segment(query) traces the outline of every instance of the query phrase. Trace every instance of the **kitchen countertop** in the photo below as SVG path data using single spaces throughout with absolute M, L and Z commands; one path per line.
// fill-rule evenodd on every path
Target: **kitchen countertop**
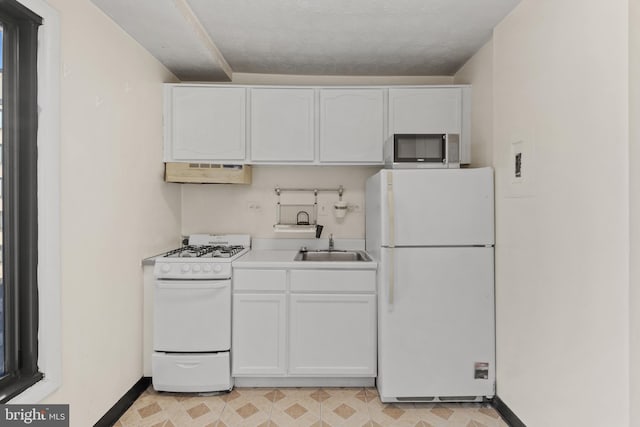
M 252 268 L 277 268 L 300 269 L 354 269 L 373 270 L 377 269 L 377 262 L 373 261 L 293 261 L 299 250 L 251 250 L 250 252 L 233 262 L 233 268 L 251 269 Z
M 156 258 L 163 256 L 167 251 L 166 251 L 159 254 L 146 258 L 144 258 L 141 262 L 142 266 L 151 266 L 155 265 Z
M 325 249 L 329 244 L 328 239 L 259 239 L 253 239 L 251 251 L 233 262 L 233 268 L 285 268 L 308 269 L 358 269 L 373 270 L 377 269 L 377 262 L 373 261 L 368 262 L 362 261 L 353 262 L 337 261 L 293 261 L 301 246 L 307 246 L 310 250 Z M 335 239 L 335 247 L 339 250 L 364 250 L 364 239 Z M 165 252 L 143 259 L 141 265 L 146 266 L 153 266 L 157 258 L 165 254 Z

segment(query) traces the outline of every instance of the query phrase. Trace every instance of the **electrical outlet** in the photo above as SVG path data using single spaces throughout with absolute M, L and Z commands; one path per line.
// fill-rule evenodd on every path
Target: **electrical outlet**
M 357 204 L 349 204 L 348 209 L 349 212 L 354 213 L 360 213 L 362 212 L 362 208 L 361 205 L 356 203 Z
M 260 206 L 257 202 L 253 201 L 248 201 L 247 204 L 247 209 L 251 212 L 257 212 L 259 211 L 261 207 Z
M 318 207 L 318 216 L 328 216 L 330 210 L 328 205 L 326 204 L 320 204 Z

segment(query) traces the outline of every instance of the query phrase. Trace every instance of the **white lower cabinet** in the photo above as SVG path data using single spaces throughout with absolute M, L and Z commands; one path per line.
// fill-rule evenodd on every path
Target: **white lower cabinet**
M 320 375 L 343 376 L 376 376 L 376 295 L 351 295 L 329 294 L 322 295 L 308 294 L 290 294 L 289 374 L 313 376 Z
M 270 270 L 234 269 L 233 321 L 232 330 L 232 372 L 234 377 L 376 377 L 377 355 L 376 347 L 377 325 L 375 282 L 375 270 Z
M 286 302 L 285 293 L 280 294 L 234 294 L 233 301 L 233 328 L 232 357 L 232 370 L 233 376 L 277 376 L 286 374 Z

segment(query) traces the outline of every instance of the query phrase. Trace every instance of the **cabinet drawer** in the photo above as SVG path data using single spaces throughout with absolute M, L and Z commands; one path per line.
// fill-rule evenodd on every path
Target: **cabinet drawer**
M 358 271 L 348 270 L 291 270 L 291 292 L 375 292 L 376 285 L 375 280 L 375 271 L 371 270 Z
M 233 287 L 234 291 L 286 291 L 286 271 L 284 270 L 247 269 L 234 269 L 233 274 Z

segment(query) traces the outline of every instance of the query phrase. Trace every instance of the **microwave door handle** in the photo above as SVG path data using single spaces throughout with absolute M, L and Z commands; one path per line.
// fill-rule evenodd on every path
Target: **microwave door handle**
M 388 269 L 389 271 L 387 296 L 388 294 L 388 308 L 390 312 L 393 309 L 394 299 L 394 278 L 395 274 L 394 269 L 395 259 L 394 261 L 395 235 L 395 218 L 393 184 L 393 176 L 392 171 L 387 171 L 387 192 L 388 214 L 389 221 L 388 226 L 388 238 L 389 258 Z
M 442 138 L 443 138 L 444 153 L 444 157 L 442 161 L 442 162 L 444 165 L 448 165 L 449 153 L 449 142 L 446 134 L 443 134 Z

